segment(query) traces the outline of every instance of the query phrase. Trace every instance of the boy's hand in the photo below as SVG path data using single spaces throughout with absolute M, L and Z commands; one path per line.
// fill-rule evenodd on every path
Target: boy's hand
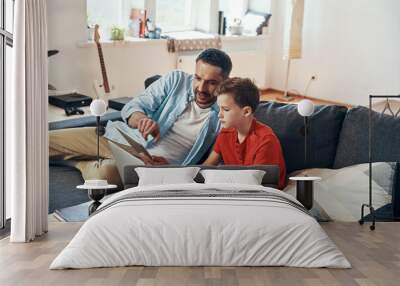
M 219 164 L 221 160 L 221 155 L 213 150 L 210 154 L 208 158 L 203 162 L 203 165 L 208 166 L 214 166 Z

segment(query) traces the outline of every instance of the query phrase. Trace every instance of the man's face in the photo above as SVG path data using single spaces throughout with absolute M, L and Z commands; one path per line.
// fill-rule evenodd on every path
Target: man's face
M 195 96 L 195 101 L 200 108 L 207 108 L 211 106 L 216 100 L 216 96 L 214 94 L 215 89 L 222 83 L 224 79 L 221 68 L 211 65 L 199 60 L 196 64 L 196 69 L 193 82 L 193 88 Z
M 245 118 L 251 115 L 251 109 L 249 106 L 243 107 L 238 106 L 231 95 L 227 94 L 221 94 L 217 97 L 217 101 L 219 108 L 219 112 L 218 116 L 222 125 L 222 127 L 227 128 L 237 128 L 241 126 Z

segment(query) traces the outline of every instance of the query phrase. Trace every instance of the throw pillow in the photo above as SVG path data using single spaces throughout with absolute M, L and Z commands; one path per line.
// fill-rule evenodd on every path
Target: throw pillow
M 141 186 L 155 185 L 176 184 L 195 183 L 194 179 L 201 168 L 197 167 L 175 168 L 156 168 L 136 167 L 135 170 L 139 177 L 139 181 L 138 185 Z
M 214 169 L 214 170 L 208 169 L 210 170 L 203 170 L 199 172 L 204 178 L 206 184 L 211 183 L 233 183 L 240 184 L 257 185 L 261 185 L 264 176 L 266 172 L 261 170 L 218 170 Z

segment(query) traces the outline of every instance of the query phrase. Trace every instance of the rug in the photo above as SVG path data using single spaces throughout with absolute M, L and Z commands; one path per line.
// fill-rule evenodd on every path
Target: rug
M 92 202 L 88 202 L 80 204 L 74 206 L 63 208 L 55 210 L 53 214 L 56 218 L 58 220 L 62 222 L 84 222 L 88 217 L 88 208 L 91 203 Z
M 399 218 L 393 218 L 393 210 L 392 203 L 385 205 L 375 210 L 375 220 L 378 222 L 388 222 L 399 221 Z M 372 218 L 370 214 L 369 213 L 369 209 L 365 207 L 364 211 L 367 215 L 364 216 L 364 220 L 367 221 L 372 221 Z

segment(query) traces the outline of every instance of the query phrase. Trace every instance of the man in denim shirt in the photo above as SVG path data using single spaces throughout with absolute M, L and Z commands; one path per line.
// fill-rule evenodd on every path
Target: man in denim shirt
M 100 143 L 100 154 L 102 158 L 109 159 L 113 158 L 106 139 L 122 144 L 127 144 L 118 129 L 145 147 L 152 156 L 144 161 L 149 164 L 179 164 L 184 165 L 197 164 L 212 146 L 218 133 L 220 126 L 218 119 L 218 109 L 214 92 L 218 85 L 228 78 L 232 67 L 231 60 L 227 54 L 217 49 L 206 49 L 197 57 L 195 75 L 190 75 L 181 71 L 172 71 L 155 82 L 150 86 L 139 96 L 132 99 L 121 111 L 121 116 L 124 121 L 108 122 L 105 134 Z M 61 136 L 65 131 L 50 131 L 50 157 L 63 155 L 63 159 L 88 158 L 93 160 L 92 141 L 95 140 L 95 128 L 87 127 L 72 131 L 81 135 L 70 134 L 72 142 L 66 146 L 65 141 L 66 136 Z M 98 177 L 105 178 L 111 183 L 118 183 L 116 168 L 112 161 L 104 159 Z M 78 162 L 75 166 L 81 170 L 82 174 L 85 179 L 93 178 L 98 171 L 94 167 L 94 161 L 86 161 Z M 76 142 L 76 137 L 82 142 Z M 81 140 L 83 136 L 87 140 Z

